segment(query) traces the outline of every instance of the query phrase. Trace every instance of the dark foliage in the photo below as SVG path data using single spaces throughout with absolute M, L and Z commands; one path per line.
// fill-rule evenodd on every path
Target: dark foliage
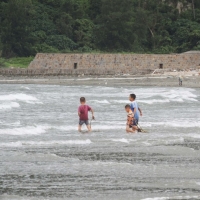
M 169 53 L 182 52 L 190 50 L 200 50 L 200 2 L 197 0 L 164 0 L 105 0 L 1 0 L 0 5 L 0 51 L 4 57 L 21 56 L 29 56 L 34 55 L 38 52 L 90 52 L 94 51 L 109 52 L 124 52 L 147 53 Z

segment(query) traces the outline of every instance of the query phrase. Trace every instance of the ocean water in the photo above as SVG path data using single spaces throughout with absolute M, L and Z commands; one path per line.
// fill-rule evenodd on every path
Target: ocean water
M 79 199 L 153 200 L 184 199 L 200 199 L 200 89 L 183 88 L 133 87 L 86 86 L 20 85 L 1 85 L 0 96 L 0 200 L 29 200 L 42 199 L 46 200 Z M 137 94 L 137 100 L 143 112 L 143 116 L 140 120 L 140 124 L 148 133 L 127 134 L 125 130 L 126 116 L 124 109 L 125 104 L 129 103 L 128 97 L 131 92 Z M 77 132 L 78 119 L 77 112 L 80 96 L 85 96 L 89 105 L 95 110 L 96 121 L 92 121 L 93 132 L 89 134 L 81 134 Z

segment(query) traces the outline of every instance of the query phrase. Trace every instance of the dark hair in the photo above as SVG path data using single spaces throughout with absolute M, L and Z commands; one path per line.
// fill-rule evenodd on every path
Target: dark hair
M 131 98 L 136 99 L 136 95 L 134 94 L 130 94 L 130 96 Z
M 131 108 L 129 104 L 128 104 L 124 107 L 127 108 Z
M 81 97 L 80 100 L 80 102 L 85 102 L 86 101 L 85 97 Z

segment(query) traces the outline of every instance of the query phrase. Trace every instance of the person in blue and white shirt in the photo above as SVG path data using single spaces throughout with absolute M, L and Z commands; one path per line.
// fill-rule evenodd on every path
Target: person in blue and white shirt
M 131 101 L 130 106 L 134 116 L 133 124 L 132 129 L 133 127 L 133 131 L 137 131 L 136 130 L 140 131 L 140 129 L 138 127 L 139 117 L 142 116 L 142 111 L 139 107 L 136 101 L 136 95 L 134 94 L 130 94 L 129 99 Z

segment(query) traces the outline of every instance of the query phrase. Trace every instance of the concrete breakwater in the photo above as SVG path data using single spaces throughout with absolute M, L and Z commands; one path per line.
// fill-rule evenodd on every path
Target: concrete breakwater
M 175 70 L 195 69 L 200 66 L 200 52 L 196 51 L 186 52 L 188 53 L 176 54 L 164 54 L 160 55 L 158 54 L 56 54 L 38 53 L 27 69 L 10 69 L 0 69 L 0 75 L 26 75 L 30 76 L 37 75 L 96 75 L 109 75 L 128 74 L 133 75 L 142 74 L 146 74 L 150 73 L 156 69 L 177 69 Z

